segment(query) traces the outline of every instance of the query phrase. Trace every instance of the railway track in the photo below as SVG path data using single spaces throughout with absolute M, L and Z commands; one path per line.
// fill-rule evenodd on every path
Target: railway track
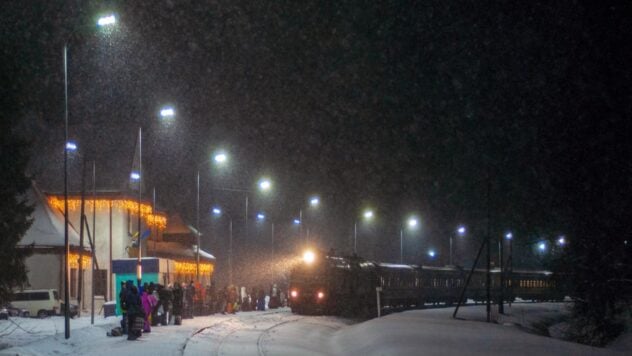
M 196 330 L 185 340 L 180 349 L 182 355 L 208 354 L 217 356 L 227 354 L 260 355 L 266 355 L 265 343 L 269 338 L 271 332 L 275 329 L 291 323 L 306 319 L 307 317 L 289 314 L 285 311 L 270 311 L 265 313 L 241 314 L 237 317 L 232 316 Z

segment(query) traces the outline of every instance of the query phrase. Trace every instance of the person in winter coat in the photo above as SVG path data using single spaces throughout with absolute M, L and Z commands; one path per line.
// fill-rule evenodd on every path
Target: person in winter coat
M 135 340 L 141 336 L 141 329 L 135 328 L 135 319 L 140 317 L 141 319 L 143 316 L 143 312 L 142 308 L 141 299 L 138 294 L 138 290 L 131 280 L 126 281 L 126 290 L 124 304 L 126 311 L 127 309 L 128 323 L 128 340 Z
M 227 286 L 226 289 L 226 300 L 225 313 L 230 314 L 234 313 L 234 308 L 235 296 L 233 292 L 233 287 L 231 286 Z
M 170 321 L 170 315 L 172 308 L 173 293 L 171 288 L 169 286 L 165 287 L 158 285 L 159 304 L 162 309 L 162 314 L 158 322 L 162 325 L 168 325 Z
M 280 301 L 279 294 L 279 290 L 277 286 L 277 284 L 273 284 L 273 285 L 270 290 L 270 294 L 269 307 L 271 309 L 275 309 L 279 307 Z
M 182 316 L 183 306 L 183 290 L 179 283 L 176 283 L 173 290 L 173 314 L 176 320 L 176 322 L 179 318 L 181 321 Z
M 264 311 L 265 311 L 265 294 L 264 290 L 260 288 L 257 297 L 257 310 Z
M 157 303 L 156 298 L 151 294 L 149 294 L 149 290 L 143 290 L 141 298 L 142 306 L 144 313 L 144 323 L 143 332 L 151 332 L 151 320 L 152 312 Z
M 122 318 L 120 323 L 122 332 L 122 334 L 127 334 L 128 330 L 127 329 L 128 324 L 127 311 L 125 305 L 125 296 L 127 291 L 126 288 L 126 283 L 121 281 L 121 285 L 119 295 L 119 305 L 121 309 L 122 314 Z

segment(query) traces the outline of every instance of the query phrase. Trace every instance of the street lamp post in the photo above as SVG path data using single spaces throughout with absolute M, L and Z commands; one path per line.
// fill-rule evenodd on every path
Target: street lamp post
M 228 260 L 229 268 L 229 285 L 232 285 L 233 276 L 232 261 L 232 256 L 233 228 L 232 217 L 227 211 L 226 213 L 229 218 L 229 255 L 228 253 L 229 261 Z M 213 214 L 217 216 L 221 216 L 223 212 L 220 208 L 216 207 L 212 209 L 213 213 Z
M 305 229 L 307 233 L 305 236 L 303 233 L 303 227 L 304 223 L 303 214 L 303 208 L 300 208 L 299 211 L 298 226 L 299 224 L 299 238 L 305 242 L 309 241 L 309 230 L 310 229 L 306 228 Z M 309 206 L 314 209 L 318 207 L 320 203 L 320 200 L 318 196 L 312 196 L 309 200 Z
M 354 223 L 354 254 L 357 254 L 357 219 Z M 365 212 L 363 214 L 363 218 L 366 220 L 371 220 L 374 216 L 374 214 L 372 210 L 365 210 Z
M 64 320 L 64 335 L 67 340 L 70 336 L 70 277 L 69 258 L 70 256 L 69 235 L 68 225 L 69 227 L 68 214 L 68 150 L 73 148 L 68 146 L 68 81 L 68 45 L 64 43 L 63 52 L 64 90 Z M 116 20 L 114 14 L 98 19 L 97 24 L 100 26 L 109 26 L 115 24 Z
M 503 254 L 504 250 L 504 239 L 509 240 L 511 246 L 512 233 L 510 232 L 503 237 L 499 238 L 499 258 L 500 278 L 500 282 L 499 305 L 499 313 L 504 314 L 504 303 L 505 279 L 505 274 L 506 268 L 504 268 L 504 258 Z
M 403 243 L 404 231 L 404 227 L 400 227 L 400 264 L 403 264 Z M 412 217 L 411 216 L 407 222 L 408 227 L 412 229 L 412 228 L 416 228 L 418 224 L 418 220 L 416 218 Z
M 205 162 L 198 164 L 196 180 L 196 245 L 196 281 L 200 283 L 200 258 L 201 242 L 200 219 L 200 171 L 199 167 Z M 218 164 L 223 164 L 227 159 L 226 153 L 221 152 L 214 155 L 214 161 Z M 167 115 L 172 116 L 174 115 L 174 111 L 171 107 L 161 110 L 161 114 L 163 117 Z
M 449 265 L 453 265 L 453 238 L 454 234 L 452 233 L 450 234 L 449 247 Z M 466 228 L 463 226 L 459 226 L 457 229 L 457 234 L 458 232 L 459 236 L 464 236 L 466 232 Z

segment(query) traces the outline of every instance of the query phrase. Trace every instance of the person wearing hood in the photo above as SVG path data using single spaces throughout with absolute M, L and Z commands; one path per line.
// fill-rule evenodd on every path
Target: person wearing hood
M 125 297 L 123 303 L 124 308 L 127 310 L 128 328 L 128 340 L 135 340 L 142 335 L 141 334 L 142 327 L 140 328 L 136 327 L 137 324 L 135 322 L 138 317 L 142 318 L 143 313 L 142 308 L 141 299 L 138 293 L 138 290 L 136 286 L 134 286 L 133 281 L 129 280 L 126 283 L 126 288 Z
M 142 308 L 144 312 L 144 323 L 143 332 L 151 332 L 151 318 L 153 309 L 157 305 L 157 301 L 153 294 L 149 294 L 150 290 L 146 289 L 142 292 L 141 298 Z

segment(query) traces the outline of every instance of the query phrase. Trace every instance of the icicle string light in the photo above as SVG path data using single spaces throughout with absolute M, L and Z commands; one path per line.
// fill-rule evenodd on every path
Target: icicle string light
M 175 261 L 175 269 L 176 273 L 181 274 L 196 274 L 196 263 Z M 206 263 L 199 263 L 200 273 L 208 274 L 212 273 L 214 269 L 212 264 Z
M 94 202 L 98 212 L 108 211 L 111 203 L 113 208 L 125 211 L 129 211 L 132 215 L 136 215 L 138 208 L 138 201 L 127 199 L 98 199 Z M 146 225 L 164 230 L 166 226 L 167 221 L 166 217 L 159 214 L 153 214 L 151 205 L 146 203 L 141 203 L 141 216 L 144 220 Z M 51 206 L 63 212 L 64 206 L 64 199 L 56 196 L 49 196 L 48 201 Z M 81 199 L 77 198 L 68 198 L 68 209 L 73 212 L 79 210 L 81 205 Z M 85 209 L 90 210 L 93 208 L 93 200 L 89 199 L 85 199 Z
M 70 268 L 78 269 L 79 263 L 79 257 L 80 257 L 78 253 L 70 253 L 69 256 L 69 264 Z M 89 256 L 84 255 L 82 259 L 82 267 L 84 270 L 87 269 L 90 264 L 91 257 Z

